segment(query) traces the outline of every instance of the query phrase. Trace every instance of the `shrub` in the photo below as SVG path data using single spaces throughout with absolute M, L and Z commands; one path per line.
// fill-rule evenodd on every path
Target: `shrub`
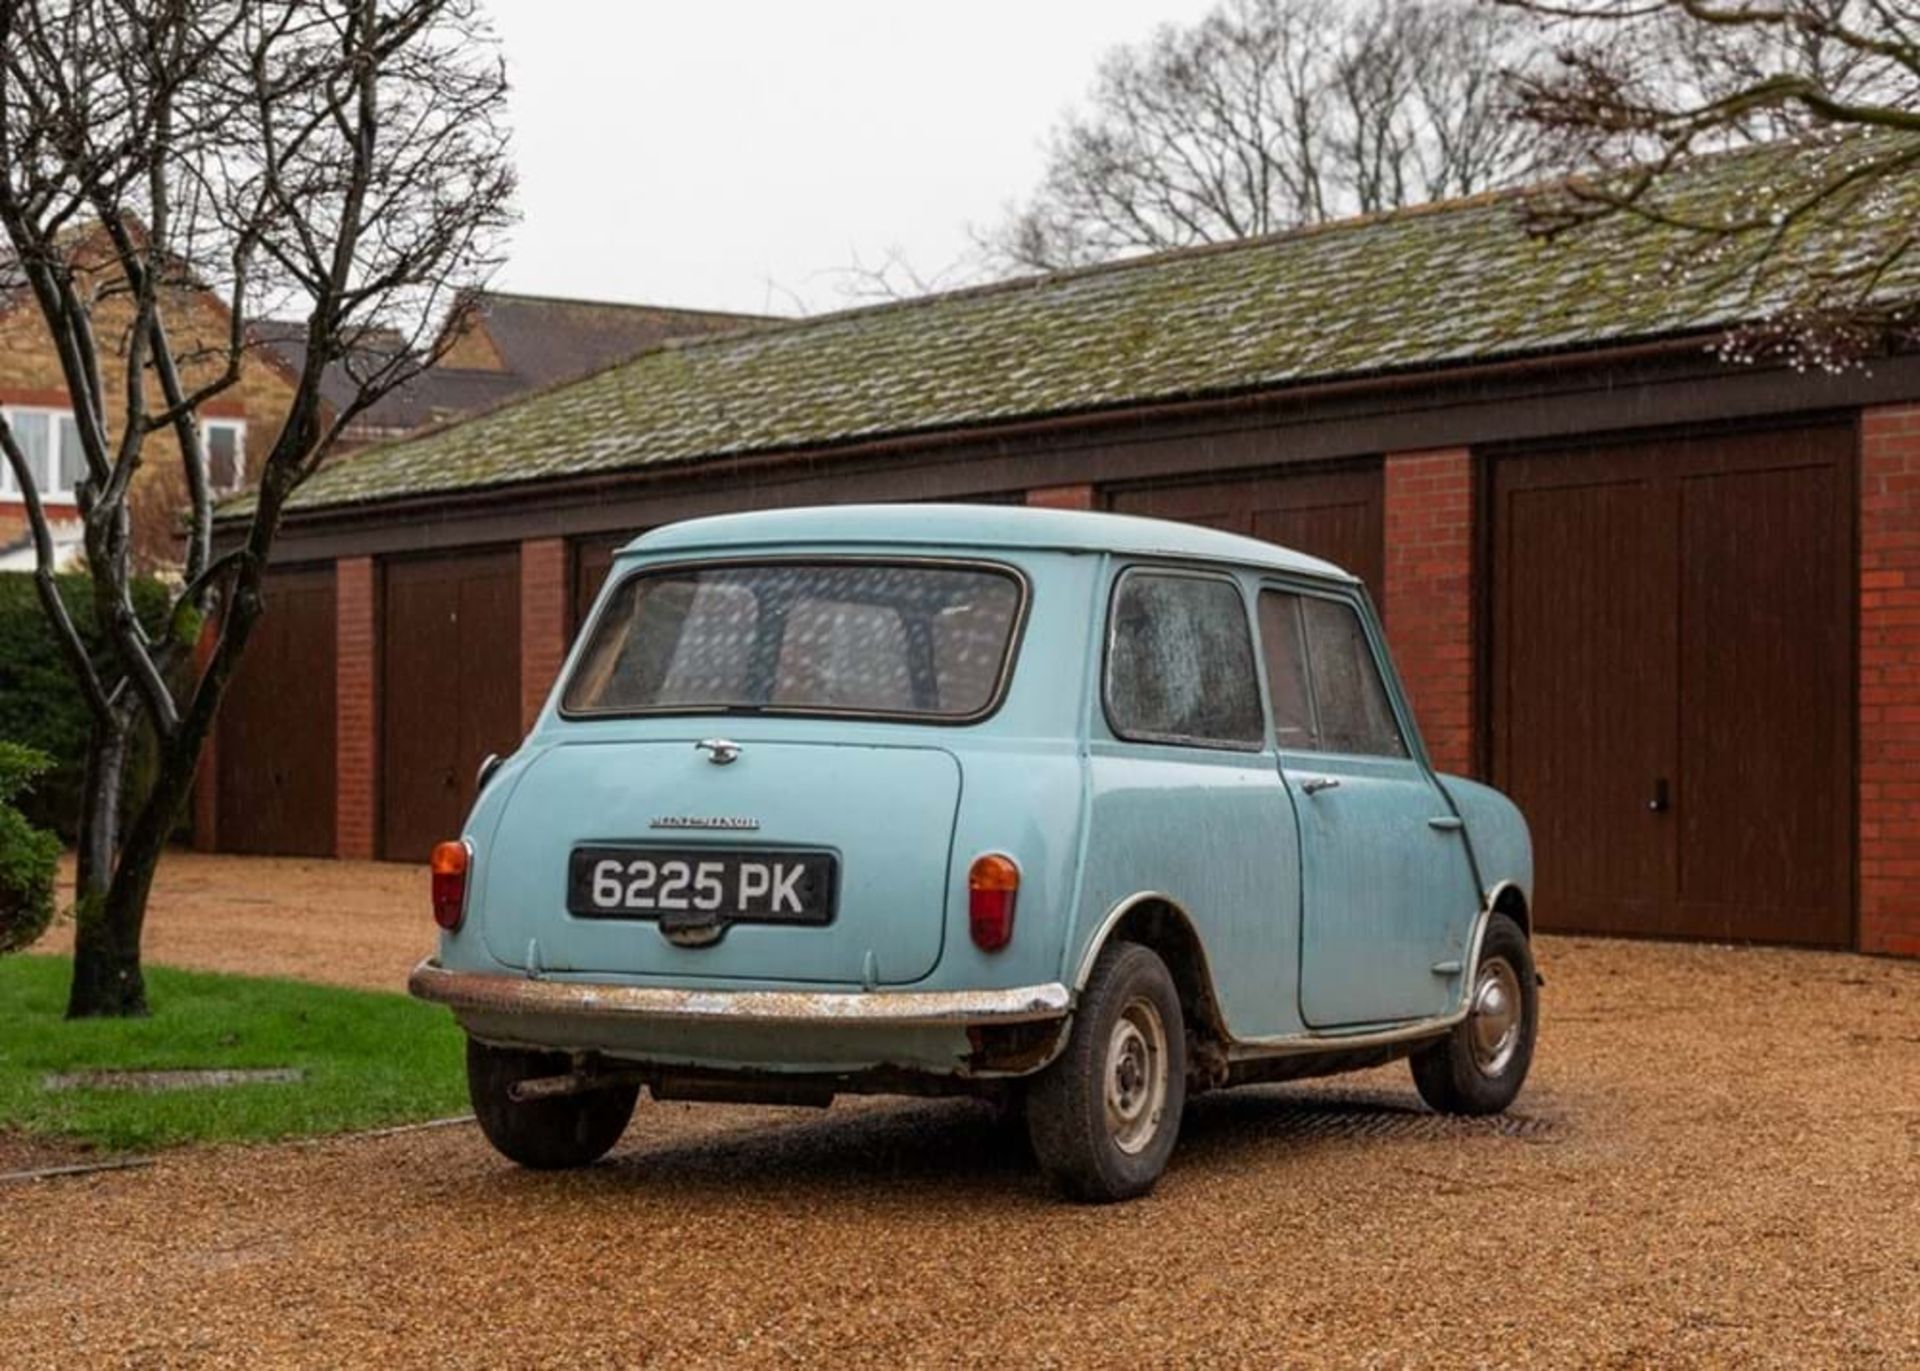
M 0 573 L 0 738 L 25 746 L 51 759 L 51 768 L 32 792 L 18 801 L 20 812 L 35 826 L 52 829 L 70 842 L 77 829 L 91 714 L 60 653 L 55 633 L 47 622 L 30 573 Z M 113 675 L 112 656 L 94 622 L 91 581 L 83 574 L 57 576 L 58 591 L 100 670 Z M 139 579 L 131 586 L 136 612 L 156 637 L 164 627 L 169 591 L 157 580 Z M 139 778 L 151 775 L 151 739 L 138 737 L 129 757 L 127 795 L 137 798 Z
M 0 741 L 0 954 L 20 950 L 35 943 L 53 918 L 55 881 L 60 844 L 55 835 L 33 827 L 12 801 L 52 765 L 49 757 L 13 743 Z

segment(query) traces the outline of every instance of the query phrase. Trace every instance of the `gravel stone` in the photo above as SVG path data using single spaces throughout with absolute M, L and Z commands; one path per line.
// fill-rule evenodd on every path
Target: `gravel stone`
M 1920 1366 L 1920 965 L 1840 954 L 1542 937 L 1543 1033 L 1531 1083 L 1505 1121 L 1451 1121 L 1425 1114 L 1402 1065 L 1320 1084 L 1261 1087 L 1195 1099 L 1168 1177 L 1150 1199 L 1111 1208 L 1059 1204 L 981 1107 L 962 1101 L 850 1101 L 816 1112 L 646 1102 L 608 1161 L 579 1174 L 523 1173 L 493 1155 L 471 1125 L 294 1146 L 192 1150 L 164 1155 L 152 1169 L 11 1187 L 0 1201 L 0 1361 L 10 1366 L 538 1365 L 898 1364 L 1520 1366 Z M 154 958 L 332 973 L 351 962 L 370 983 L 394 985 L 425 941 L 424 878 L 412 870 L 319 863 L 298 909 L 342 938 L 332 965 L 317 929 L 246 909 L 231 881 L 274 882 L 300 864 L 174 858 L 152 926 Z M 261 934 L 248 949 L 228 942 L 243 924 Z

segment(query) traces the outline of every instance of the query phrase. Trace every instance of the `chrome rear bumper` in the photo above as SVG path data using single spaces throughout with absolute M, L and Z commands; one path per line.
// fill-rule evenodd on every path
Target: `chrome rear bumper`
M 940 992 L 894 991 L 729 991 L 589 983 L 449 971 L 430 960 L 421 962 L 409 977 L 408 990 L 417 998 L 447 1005 L 462 1014 L 555 1016 L 611 1023 L 682 1023 L 888 1027 L 951 1027 L 1038 1022 L 1065 1017 L 1071 1006 L 1071 991 L 1057 982 L 999 990 Z

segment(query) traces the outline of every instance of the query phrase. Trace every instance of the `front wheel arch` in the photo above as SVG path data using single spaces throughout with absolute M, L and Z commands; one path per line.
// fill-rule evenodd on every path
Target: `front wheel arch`
M 1529 905 L 1525 894 L 1519 886 L 1510 881 L 1503 881 L 1494 887 L 1487 902 L 1486 914 L 1505 914 L 1515 922 L 1530 941 L 1534 934 Z

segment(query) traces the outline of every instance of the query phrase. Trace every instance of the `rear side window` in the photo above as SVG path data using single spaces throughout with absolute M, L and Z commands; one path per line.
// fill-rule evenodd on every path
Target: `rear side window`
M 1260 598 L 1261 634 L 1279 748 L 1394 757 L 1408 755 L 1364 627 L 1351 605 L 1333 599 L 1268 590 Z
M 824 712 L 962 719 L 991 709 L 1005 677 L 1024 589 L 1012 572 L 928 563 L 783 563 L 688 566 L 631 576 L 616 589 L 563 696 L 567 713 L 704 712 Z
M 1116 734 L 1127 739 L 1256 749 L 1261 743 L 1262 721 L 1249 627 L 1239 588 L 1233 582 L 1211 576 L 1135 571 L 1124 575 L 1112 604 L 1105 689 L 1109 721 Z

